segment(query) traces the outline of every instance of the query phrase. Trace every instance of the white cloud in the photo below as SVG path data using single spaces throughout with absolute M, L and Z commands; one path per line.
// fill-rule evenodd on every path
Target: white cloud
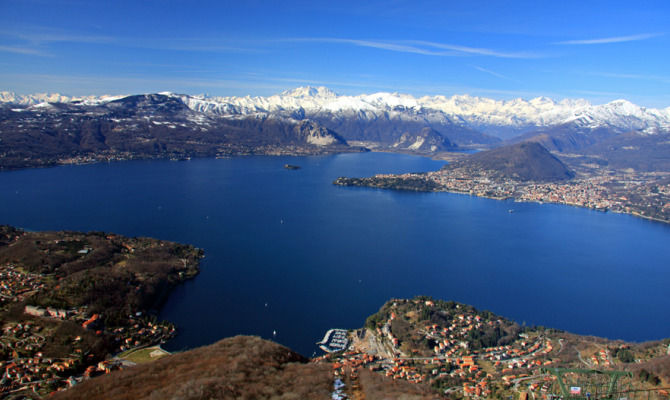
M 334 38 L 289 38 L 287 39 L 279 39 L 276 41 L 285 42 L 304 42 L 327 43 L 336 43 L 349 44 L 357 46 L 375 48 L 398 52 L 418 54 L 432 56 L 465 56 L 474 55 L 495 57 L 502 58 L 536 58 L 543 57 L 542 55 L 528 52 L 504 52 L 483 48 L 477 48 L 457 45 L 423 41 L 404 40 L 398 41 L 391 40 L 387 41 L 375 40 L 350 39 Z
M 635 41 L 644 40 L 659 36 L 662 34 L 656 34 L 644 33 L 646 34 L 641 34 L 625 36 L 592 39 L 572 40 L 556 42 L 553 44 L 562 45 L 585 45 L 602 44 L 617 43 Z
M 0 52 L 7 52 L 11 53 L 28 55 L 45 56 L 49 56 L 49 55 L 39 50 L 31 48 L 25 47 L 4 46 L 0 46 Z
M 512 79 L 506 76 L 501 74 L 494 71 L 489 70 L 482 67 L 476 66 L 477 65 L 472 65 L 472 67 L 481 72 L 483 72 L 499 78 L 508 80 L 512 80 Z
M 528 52 L 504 52 L 483 48 L 479 48 L 448 44 L 425 41 L 407 41 L 407 43 L 412 43 L 440 49 L 449 50 L 454 52 L 461 53 L 461 55 L 466 54 L 488 56 L 503 58 L 540 58 L 545 56 L 540 54 Z

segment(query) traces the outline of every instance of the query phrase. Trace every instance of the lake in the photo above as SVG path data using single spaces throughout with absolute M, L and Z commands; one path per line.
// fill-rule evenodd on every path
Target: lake
M 205 250 L 200 275 L 175 289 L 160 315 L 178 324 L 179 335 L 165 347 L 173 351 L 203 345 L 235 334 L 251 334 L 273 339 L 309 356 L 328 328 L 357 328 L 388 299 L 425 295 L 472 304 L 528 325 L 542 325 L 579 333 L 636 341 L 670 338 L 670 226 L 633 217 L 565 206 L 492 200 L 456 194 L 401 192 L 331 185 L 336 177 L 437 170 L 443 163 L 425 158 L 385 153 L 365 153 L 307 157 L 245 157 L 226 159 L 198 159 L 184 162 L 142 161 L 71 166 L 0 173 L 0 222 L 32 230 L 109 231 L 131 236 L 148 236 L 192 244 Z M 286 170 L 284 164 L 301 165 L 300 170 Z

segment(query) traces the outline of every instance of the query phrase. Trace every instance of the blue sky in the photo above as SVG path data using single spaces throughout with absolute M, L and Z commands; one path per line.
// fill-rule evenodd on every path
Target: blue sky
M 599 104 L 622 97 L 647 107 L 669 107 L 670 99 L 670 1 L 422 1 L 387 0 L 351 1 L 158 1 L 0 0 L 0 89 L 19 93 L 54 92 L 72 95 L 126 94 L 164 91 L 225 96 L 269 95 L 302 85 L 326 86 L 342 94 L 395 91 L 417 95 L 466 94 L 503 99 L 547 96 L 555 99 L 585 98 Z

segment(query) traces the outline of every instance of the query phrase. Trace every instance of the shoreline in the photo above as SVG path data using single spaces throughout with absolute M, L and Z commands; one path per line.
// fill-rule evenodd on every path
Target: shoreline
M 105 163 L 148 160 L 160 160 L 176 162 L 189 161 L 193 159 L 224 159 L 237 157 L 260 156 L 275 156 L 298 157 L 341 154 L 371 152 L 368 148 L 353 146 L 343 148 L 280 148 L 263 148 L 240 151 L 233 151 L 229 153 L 195 154 L 135 154 L 129 153 L 107 154 L 95 154 L 61 158 L 49 160 L 31 159 L 25 164 L 17 166 L 9 166 L 0 165 L 0 173 L 40 168 L 49 168 L 63 166 L 75 166 Z
M 383 148 L 365 148 L 358 146 L 353 146 L 346 150 L 337 150 L 319 149 L 320 151 L 309 152 L 305 153 L 278 149 L 270 150 L 262 150 L 258 152 L 242 152 L 235 154 L 221 154 L 202 156 L 192 156 L 198 159 L 216 159 L 254 156 L 287 157 L 302 157 L 320 155 L 328 155 L 365 152 L 395 154 L 400 154 L 427 158 L 438 161 L 450 163 L 468 155 L 464 152 L 442 152 L 435 154 L 428 154 Z M 116 157 L 91 159 L 86 155 L 82 161 L 75 161 L 71 158 L 63 158 L 55 161 L 37 165 L 30 165 L 14 168 L 8 168 L 0 167 L 0 173 L 17 171 L 36 168 L 47 168 L 63 166 L 75 166 L 117 162 L 154 160 L 185 161 L 190 161 L 191 157 L 175 159 L 168 155 L 142 155 L 120 154 Z M 610 209 L 602 209 L 566 202 L 546 201 L 526 200 L 513 196 L 500 197 L 440 188 L 429 190 L 419 188 L 412 190 L 408 188 L 389 188 L 370 185 L 340 185 L 344 186 L 362 186 L 380 189 L 385 189 L 409 191 L 440 192 L 462 194 L 495 200 L 508 200 L 512 199 L 516 202 L 544 203 L 570 206 L 598 211 L 629 215 L 655 222 L 670 224 L 670 220 L 667 220 L 633 211 L 629 212 Z
M 505 197 L 499 197 L 480 195 L 466 192 L 449 190 L 433 190 L 432 192 L 436 193 L 440 192 L 458 194 L 501 201 L 512 200 L 515 202 L 522 203 L 549 204 L 573 207 L 583 209 L 602 212 L 603 213 L 612 213 L 631 216 L 665 224 L 670 226 L 670 221 L 640 214 L 641 213 L 629 212 L 607 209 L 601 209 L 592 207 L 582 206 L 577 204 L 564 202 L 566 203 L 547 201 L 525 200 L 513 196 Z M 391 189 L 394 190 L 403 190 L 401 189 Z

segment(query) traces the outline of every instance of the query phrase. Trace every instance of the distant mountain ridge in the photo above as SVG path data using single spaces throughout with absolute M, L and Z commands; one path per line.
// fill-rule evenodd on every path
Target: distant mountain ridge
M 9 92 L 0 92 L 1 122 L 15 135 L 19 125 L 45 129 L 44 119 L 52 121 L 53 136 L 63 133 L 56 127 L 58 116 L 87 115 L 82 119 L 88 127 L 91 118 L 99 120 L 119 103 L 125 104 L 125 114 L 132 115 L 133 99 L 141 98 L 160 98 L 165 105 L 153 104 L 144 110 L 140 120 L 131 123 L 128 130 L 144 135 L 162 125 L 164 142 L 172 142 L 181 131 L 191 147 L 203 141 L 201 135 L 209 136 L 204 142 L 247 147 L 233 151 L 238 153 L 269 145 L 311 145 L 323 148 L 353 142 L 357 145 L 384 150 L 431 155 L 460 148 L 490 148 L 527 141 L 537 142 L 553 152 L 595 156 L 604 166 L 611 162 L 617 167 L 647 170 L 668 170 L 670 163 L 670 107 L 662 109 L 640 107 L 626 100 L 618 100 L 596 106 L 583 99 L 568 99 L 557 101 L 544 97 L 503 101 L 465 95 L 416 97 L 406 94 L 383 92 L 353 96 L 339 95 L 327 88 L 307 86 L 266 97 L 214 97 L 179 94 L 169 92 L 132 96 L 70 97 L 53 94 L 19 96 Z M 309 124 L 317 134 L 305 136 L 297 131 L 289 135 L 280 127 L 299 124 Z M 13 123 L 20 120 L 19 113 L 32 113 L 31 123 Z M 212 151 L 199 151 L 192 154 L 213 155 Z M 107 123 L 118 124 L 118 118 Z M 57 126 L 71 124 L 67 120 Z M 5 139 L 5 148 L 12 141 Z M 160 144 L 157 151 L 164 151 Z M 295 141 L 295 135 L 303 137 Z
M 14 104 L 0 104 L 0 169 L 8 169 L 52 165 L 59 163 L 132 158 L 160 158 L 183 159 L 191 157 L 206 157 L 251 154 L 320 154 L 347 151 L 361 151 L 361 148 L 351 148 L 341 136 L 314 121 L 275 117 L 265 115 L 224 117 L 207 115 L 190 109 L 179 97 L 160 94 L 130 96 L 97 102 L 90 99 L 85 102 L 44 102 L 29 106 Z
M 584 99 L 566 99 L 558 102 L 546 97 L 540 97 L 529 100 L 518 99 L 508 100 L 497 100 L 466 95 L 416 97 L 406 94 L 384 92 L 354 96 L 341 96 L 324 87 L 315 88 L 304 87 L 267 97 L 229 97 L 191 98 L 188 106 L 215 112 L 246 114 L 256 112 L 283 113 L 299 111 L 311 115 L 328 113 L 345 115 L 355 113 L 364 118 L 373 119 L 387 113 L 408 118 L 419 116 L 432 123 L 442 123 L 446 119 L 486 133 L 494 132 L 496 127 L 511 128 L 519 132 L 537 127 L 543 127 L 575 122 L 582 126 L 610 126 L 624 131 L 633 130 L 643 130 L 649 133 L 670 128 L 670 108 L 660 109 L 640 107 L 626 100 L 617 100 L 601 105 L 593 105 Z
M 385 119 L 405 122 L 420 121 L 436 126 L 452 124 L 490 134 L 501 128 L 517 134 L 540 128 L 572 123 L 583 128 L 607 127 L 622 132 L 634 130 L 651 133 L 670 130 L 670 107 L 663 109 L 640 107 L 626 100 L 616 100 L 606 104 L 594 105 L 583 99 L 567 99 L 556 101 L 546 97 L 529 99 L 498 100 L 466 95 L 415 97 L 407 94 L 383 92 L 353 96 L 339 95 L 325 87 L 307 87 L 298 88 L 267 97 L 217 97 L 182 95 L 165 92 L 161 94 L 180 98 L 192 110 L 214 115 L 249 115 L 261 113 L 302 119 L 306 117 L 317 120 L 326 116 L 354 118 L 363 121 Z M 117 99 L 124 96 L 101 96 L 69 97 L 56 94 L 41 94 L 21 96 L 10 92 L 0 92 L 0 102 L 33 105 L 45 102 L 77 102 L 85 104 L 98 104 Z

